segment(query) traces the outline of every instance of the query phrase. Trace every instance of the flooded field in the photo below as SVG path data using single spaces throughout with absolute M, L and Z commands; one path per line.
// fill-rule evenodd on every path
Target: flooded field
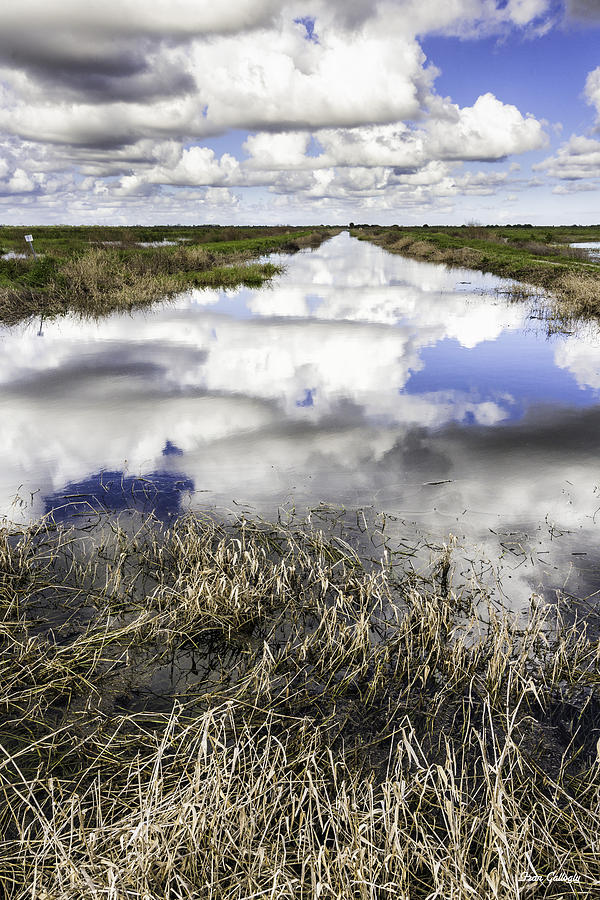
M 595 548 L 599 504 L 594 436 L 600 414 L 600 336 L 595 328 L 551 334 L 540 307 L 510 301 L 510 283 L 489 275 L 407 259 L 342 234 L 314 250 L 277 258 L 287 269 L 268 289 L 192 292 L 158 307 L 92 321 L 71 317 L 2 330 L 2 428 L 1 512 L 8 520 L 26 525 L 50 512 L 55 522 L 87 525 L 92 512 L 154 514 L 168 526 L 183 512 L 198 511 L 219 522 L 244 517 L 299 524 L 307 517 L 330 534 L 343 535 L 362 558 L 380 557 L 386 544 L 429 579 L 448 546 L 455 585 L 484 585 L 515 610 L 526 609 L 533 591 L 555 600 L 557 593 L 592 599 L 600 585 Z M 173 695 L 198 683 L 198 649 L 183 648 L 152 671 L 152 707 L 170 706 Z M 230 666 L 230 652 L 217 659 L 207 645 L 204 668 L 222 679 Z M 134 582 L 141 564 L 129 546 L 127 569 Z M 145 708 L 149 698 L 147 683 L 129 703 Z M 103 546 L 108 518 L 92 540 Z M 58 609 L 52 621 L 64 622 L 67 613 Z M 95 583 L 86 576 L 82 586 L 93 593 Z M 107 560 L 117 553 L 110 536 Z
M 588 596 L 596 589 L 597 512 L 600 505 L 595 437 L 600 423 L 600 335 L 596 326 L 548 335 L 547 323 L 527 304 L 508 302 L 508 284 L 494 277 L 406 259 L 342 234 L 315 251 L 282 258 L 287 271 L 267 290 L 196 291 L 155 309 L 90 322 L 72 318 L 29 324 L 1 331 L 1 509 L 12 521 L 30 521 L 53 509 L 59 519 L 83 503 L 119 510 L 132 503 L 169 518 L 188 508 L 246 511 L 273 518 L 281 507 L 301 512 L 321 504 L 353 510 L 366 507 L 388 515 L 388 527 L 403 539 L 412 534 L 443 543 L 453 534 L 461 545 L 500 565 L 521 590 L 560 589 Z
M 600 339 L 596 325 L 577 330 L 547 318 L 544 305 L 510 302 L 510 285 L 491 276 L 408 260 L 342 234 L 313 251 L 282 258 L 288 271 L 268 289 L 188 294 L 153 309 L 92 322 L 71 318 L 16 327 L 1 333 L 1 512 L 22 527 L 0 533 L 0 832 L 0 893 L 18 900 L 28 897 L 195 897 L 448 897 L 487 896 L 500 870 L 512 898 L 532 872 L 555 873 L 575 889 L 597 885 L 599 686 L 597 528 L 600 505 L 595 442 L 600 412 Z

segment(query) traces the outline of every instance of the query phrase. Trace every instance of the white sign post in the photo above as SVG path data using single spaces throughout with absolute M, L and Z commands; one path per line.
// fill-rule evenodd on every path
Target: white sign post
M 37 255 L 33 246 L 33 235 L 27 233 L 24 237 L 25 240 L 30 246 L 34 256 L 37 260 Z

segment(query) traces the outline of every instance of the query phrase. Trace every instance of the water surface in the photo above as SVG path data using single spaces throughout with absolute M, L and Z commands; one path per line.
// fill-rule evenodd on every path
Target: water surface
M 586 249 L 590 258 L 595 259 L 600 258 L 600 242 L 577 242 L 569 244 L 570 247 L 581 249 Z
M 48 323 L 30 323 L 0 332 L 1 435 L 0 508 L 13 519 L 27 520 L 67 502 L 98 501 L 117 508 L 140 500 L 166 518 L 191 505 L 275 515 L 281 506 L 305 509 L 323 503 L 349 508 L 372 507 L 393 515 L 398 536 L 417 531 L 441 542 L 456 534 L 461 544 L 498 562 L 513 580 L 515 597 L 526 589 L 551 587 L 591 594 L 598 586 L 595 549 L 600 502 L 596 439 L 600 431 L 600 338 L 597 327 L 552 335 L 527 305 L 508 301 L 508 284 L 493 276 L 407 259 L 342 234 L 313 251 L 271 258 L 286 265 L 286 273 L 262 290 L 196 291 L 149 310 L 113 315 L 96 324 L 70 317 Z

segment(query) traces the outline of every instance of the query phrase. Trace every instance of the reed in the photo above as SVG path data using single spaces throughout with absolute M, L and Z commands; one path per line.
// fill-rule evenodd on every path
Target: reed
M 599 644 L 571 608 L 532 597 L 527 620 L 511 615 L 477 586 L 453 586 L 452 544 L 441 548 L 428 574 L 410 565 L 411 556 L 389 547 L 372 560 L 351 546 L 348 535 L 305 522 L 286 525 L 242 518 L 228 523 L 189 513 L 167 527 L 156 520 L 106 519 L 95 529 L 57 526 L 47 519 L 23 531 L 4 529 L 0 541 L 0 692 L 3 721 L 0 745 L 0 887 L 11 900 L 207 898 L 234 900 L 257 898 L 466 898 L 592 897 L 600 888 Z M 179 685 L 163 676 L 194 658 Z

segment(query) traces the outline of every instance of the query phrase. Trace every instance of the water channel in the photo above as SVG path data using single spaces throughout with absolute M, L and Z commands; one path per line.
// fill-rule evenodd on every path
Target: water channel
M 564 592 L 593 597 L 600 585 L 597 555 L 600 497 L 597 438 L 600 433 L 600 331 L 596 325 L 552 333 L 531 304 L 510 302 L 507 283 L 488 275 L 405 259 L 343 233 L 314 250 L 279 258 L 287 270 L 268 287 L 259 290 L 195 291 L 154 308 L 92 322 L 69 317 L 50 322 L 31 322 L 0 331 L 1 433 L 0 512 L 12 521 L 27 522 L 53 509 L 57 517 L 80 502 L 120 509 L 132 502 L 152 507 L 164 518 L 193 507 L 276 516 L 280 509 L 303 511 L 321 505 L 385 512 L 398 539 L 428 538 L 440 544 L 456 535 L 463 567 L 485 557 L 500 569 L 514 603 L 525 602 L 531 591 Z

